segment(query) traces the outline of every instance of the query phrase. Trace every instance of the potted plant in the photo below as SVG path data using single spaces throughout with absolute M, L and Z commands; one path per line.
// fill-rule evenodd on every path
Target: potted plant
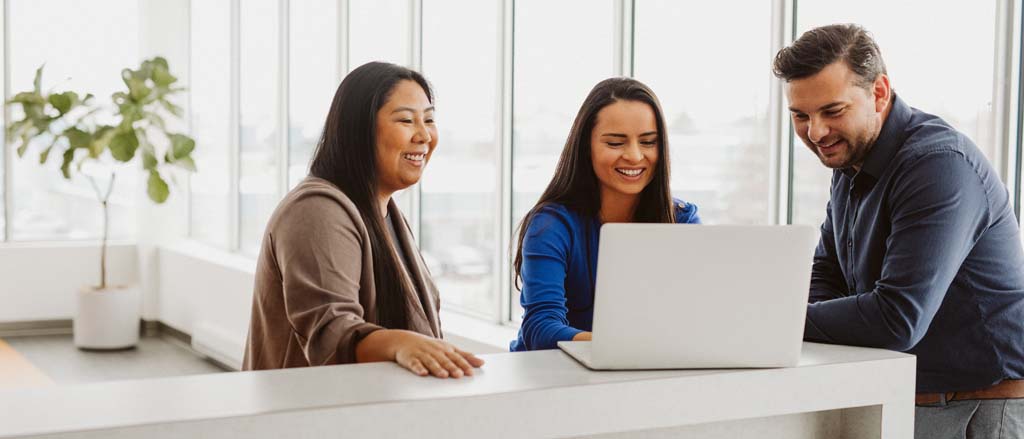
M 147 193 L 152 202 L 163 203 L 168 198 L 170 189 L 161 171 L 168 176 L 169 166 L 195 172 L 192 154 L 196 143 L 189 136 L 168 130 L 167 118 L 182 118 L 183 110 L 168 99 L 185 89 L 174 85 L 178 80 L 170 73 L 167 61 L 159 56 L 142 62 L 137 69 L 123 69 L 121 75 L 126 88 L 111 95 L 111 105 L 98 104 L 93 96 L 72 91 L 43 91 L 41 86 L 43 67 L 37 68 L 32 90 L 18 93 L 5 104 L 14 112 L 6 129 L 6 141 L 17 148 L 17 155 L 22 158 L 33 145 L 40 148 L 39 164 L 46 163 L 50 157 L 61 157 L 60 169 L 65 179 L 71 179 L 73 173 L 81 173 L 83 164 L 91 161 L 99 163 L 130 162 L 140 155 L 143 172 L 148 173 Z M 108 204 L 116 176 L 111 172 L 106 187 L 102 190 L 94 175 L 83 174 L 91 183 L 103 212 L 102 244 L 99 259 L 99 284 L 84 287 L 79 291 L 73 325 L 75 345 L 86 349 L 120 349 L 134 346 L 139 338 L 140 294 L 136 285 L 110 285 L 107 280 Z

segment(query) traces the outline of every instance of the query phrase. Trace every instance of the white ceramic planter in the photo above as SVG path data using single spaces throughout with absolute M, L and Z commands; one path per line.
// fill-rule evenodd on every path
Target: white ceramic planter
M 79 290 L 77 297 L 77 312 L 73 321 L 74 342 L 77 347 L 85 349 L 122 349 L 134 346 L 138 343 L 140 328 L 140 296 L 138 288 L 134 286 L 114 286 L 103 290 L 87 287 Z

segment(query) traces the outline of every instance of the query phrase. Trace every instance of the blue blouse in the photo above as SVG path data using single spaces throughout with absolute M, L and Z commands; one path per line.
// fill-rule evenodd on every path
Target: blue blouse
M 522 248 L 523 257 L 521 270 L 522 284 L 520 302 L 525 312 L 518 336 L 510 345 L 510 351 L 521 351 L 557 348 L 557 342 L 571 340 L 577 333 L 592 330 L 593 307 L 600 224 L 598 218 L 584 217 L 560 204 L 551 204 L 539 210 L 528 225 Z M 675 199 L 676 223 L 700 224 L 700 220 L 695 205 Z

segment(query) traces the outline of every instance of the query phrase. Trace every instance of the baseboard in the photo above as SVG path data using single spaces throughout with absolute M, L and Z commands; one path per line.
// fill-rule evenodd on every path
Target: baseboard
M 42 336 L 47 335 L 69 335 L 73 333 L 73 319 L 54 319 L 52 320 L 44 320 L 9 322 L 0 322 L 0 337 Z M 160 321 L 140 320 L 140 335 L 145 336 L 162 336 L 181 341 L 186 346 L 190 344 L 191 340 L 188 334 L 166 325 Z
M 72 319 L 54 319 L 52 320 L 18 321 L 19 322 L 0 322 L 0 337 L 40 336 L 47 335 L 67 335 L 72 334 Z

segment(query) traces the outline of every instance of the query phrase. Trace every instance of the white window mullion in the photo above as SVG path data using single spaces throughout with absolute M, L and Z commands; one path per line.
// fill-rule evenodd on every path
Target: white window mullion
M 230 99 L 229 132 L 229 181 L 228 190 L 229 202 L 228 229 L 230 233 L 229 250 L 236 251 L 240 250 L 241 230 L 240 205 L 241 201 L 240 192 L 240 167 L 241 163 L 240 150 L 240 61 L 240 0 L 230 0 L 230 58 Z
M 12 228 L 12 212 L 14 205 L 14 196 L 11 186 L 13 182 L 12 169 L 13 151 L 5 141 L 2 149 L 3 161 L 3 216 L 4 222 L 3 241 L 10 241 L 13 235 Z M 3 0 L 2 9 L 3 17 L 1 21 L 3 41 L 2 45 L 3 71 L 3 101 L 7 102 L 11 95 L 10 72 L 10 33 L 9 0 Z M 3 127 L 5 131 L 10 117 L 10 110 L 4 105 L 3 114 Z
M 190 1 L 185 4 L 187 21 L 186 24 L 186 41 L 187 55 L 185 59 L 188 63 L 187 71 L 188 85 L 189 90 L 185 93 L 185 98 L 184 119 L 186 126 L 187 133 L 194 139 L 196 138 L 193 110 L 193 94 L 191 90 L 193 81 L 196 76 L 194 73 L 193 41 L 192 19 L 193 9 Z M 192 185 L 194 173 L 189 172 L 185 174 L 185 184 L 186 190 L 183 192 L 186 198 L 185 207 L 185 214 L 186 236 L 189 238 L 194 238 L 193 213 L 194 215 Z
M 618 0 L 616 5 L 615 22 L 615 46 L 614 50 L 615 62 L 615 70 L 619 76 L 634 77 L 634 48 L 635 34 L 634 29 L 635 9 L 636 5 L 635 0 Z
M 1010 198 L 1015 211 L 1019 213 L 1020 180 L 1018 161 L 1019 150 L 1018 131 L 1020 129 L 1018 116 L 1020 102 L 1019 95 L 1020 91 L 1021 11 L 1021 0 L 1003 0 L 996 2 L 996 19 L 993 37 L 995 38 L 994 73 L 992 94 L 993 114 L 992 122 L 990 127 L 995 148 L 992 163 L 1008 188 L 1016 195 Z
M 290 6 L 290 0 L 278 0 L 278 72 L 277 106 L 278 112 L 277 124 L 278 142 L 278 197 L 282 198 L 289 190 L 290 154 L 290 145 L 289 126 L 290 122 L 289 95 L 289 82 L 290 60 L 289 54 L 290 22 L 289 14 Z
M 500 296 L 499 300 L 501 321 L 505 323 L 513 321 L 511 302 L 514 296 L 510 248 L 515 239 L 513 232 L 512 204 L 513 192 L 512 164 L 513 160 L 512 147 L 513 138 L 514 36 L 514 24 L 515 0 L 503 0 L 502 10 L 498 19 L 502 32 L 499 42 L 501 55 L 499 81 L 501 106 L 497 114 L 501 137 L 499 142 L 501 153 L 497 155 L 498 169 L 497 175 L 500 200 L 499 213 L 496 223 L 500 269 L 495 270 Z
M 338 0 L 337 23 L 337 40 L 336 67 L 337 81 L 339 85 L 349 70 L 348 60 L 349 48 L 349 0 Z
M 766 74 L 770 85 L 769 108 L 771 153 L 768 165 L 770 186 L 769 193 L 769 224 L 787 224 L 791 222 L 792 190 L 792 156 L 793 152 L 791 123 L 783 94 L 783 84 L 769 70 Z M 773 0 L 771 35 L 771 56 L 793 41 L 795 26 L 795 0 Z

